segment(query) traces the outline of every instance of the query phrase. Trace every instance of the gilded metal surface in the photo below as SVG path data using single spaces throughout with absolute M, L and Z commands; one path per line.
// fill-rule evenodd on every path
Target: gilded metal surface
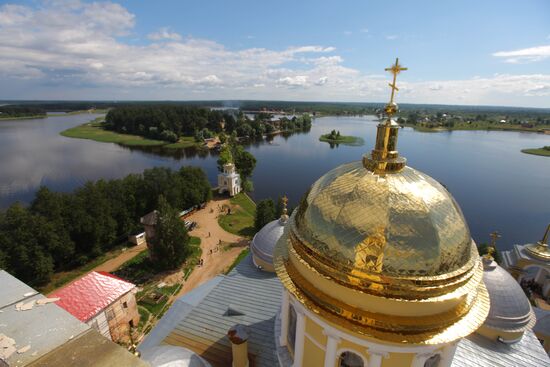
M 446 189 L 427 175 L 408 167 L 397 173 L 381 176 L 364 169 L 361 162 L 353 162 L 339 167 L 327 173 L 315 183 L 300 204 L 295 221 L 296 233 L 305 244 L 317 253 L 330 260 L 336 269 L 354 269 L 362 272 L 390 276 L 436 276 L 451 273 L 466 265 L 472 257 L 470 234 L 460 209 Z
M 416 300 L 429 299 L 433 302 L 436 297 L 442 301 L 472 292 L 481 279 L 481 272 L 475 270 L 480 267 L 475 244 L 471 245 L 472 259 L 465 266 L 453 272 L 438 276 L 394 276 L 382 275 L 362 270 L 356 267 L 346 267 L 330 258 L 310 248 L 298 239 L 296 232 L 293 228 L 293 224 L 290 224 L 290 232 L 288 236 L 288 251 L 293 254 L 310 270 L 334 282 L 363 293 L 394 299 Z
M 386 105 L 384 110 L 387 117 L 386 121 L 378 125 L 375 147 L 370 154 L 363 156 L 363 165 L 370 171 L 377 173 L 389 173 L 398 172 L 404 168 L 406 163 L 406 159 L 399 156 L 397 149 L 397 142 L 399 125 L 391 118 L 398 110 L 398 105 L 394 102 L 395 92 L 399 90 L 396 84 L 397 75 L 402 71 L 408 70 L 404 67 L 402 67 L 399 63 L 397 58 L 395 64 L 384 70 L 389 71 L 393 74 L 393 82 L 388 84 L 391 88 L 391 95 L 389 103 Z
M 370 312 L 354 307 L 321 292 L 305 279 L 293 266 L 289 259 L 288 251 L 292 249 L 289 238 L 290 231 L 287 227 L 287 230 L 276 246 L 274 263 L 277 274 L 285 288 L 298 299 L 308 309 L 326 320 L 356 333 L 381 340 L 398 343 L 427 344 L 436 344 L 447 343 L 461 338 L 470 334 L 482 325 L 489 311 L 489 300 L 487 292 L 483 283 L 477 275 L 471 282 L 473 286 L 461 303 L 454 310 L 426 317 L 404 317 Z M 474 272 L 482 273 L 479 262 Z
M 393 75 L 391 99 L 385 109 L 387 117 L 385 122 L 378 125 L 375 148 L 370 155 L 365 155 L 362 161 L 346 164 L 330 171 L 314 183 L 289 221 L 275 249 L 274 260 L 275 269 L 284 286 L 306 307 L 326 319 L 355 332 L 391 342 L 427 344 L 438 344 L 456 340 L 473 332 L 483 323 L 489 311 L 488 294 L 482 281 L 483 267 L 461 211 L 449 192 L 439 183 L 425 174 L 405 166 L 405 159 L 400 157 L 397 151 L 398 124 L 391 119 L 398 109 L 394 101 L 397 75 L 405 69 L 397 61 L 389 70 Z M 384 298 L 384 302 L 404 307 L 421 302 L 426 305 L 425 311 L 438 310 L 428 316 L 399 316 L 375 312 L 347 297 L 353 293 L 337 292 L 329 286 L 322 293 L 312 282 L 325 278 L 338 286 L 355 290 L 353 296 L 361 297 L 367 294 Z M 433 307 L 440 302 L 445 302 L 446 307 Z
M 527 251 L 532 255 L 542 260 L 546 261 L 550 261 L 550 250 L 548 246 L 548 237 L 550 230 L 550 224 L 549 224 L 541 241 L 538 241 L 537 244 L 531 244 L 526 246 Z

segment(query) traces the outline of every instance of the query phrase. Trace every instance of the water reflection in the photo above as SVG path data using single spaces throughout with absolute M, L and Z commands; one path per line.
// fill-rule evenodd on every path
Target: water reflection
M 448 187 L 462 208 L 476 241 L 487 241 L 489 232 L 496 229 L 502 233 L 501 246 L 507 247 L 514 243 L 537 240 L 550 218 L 550 158 L 522 154 L 519 149 L 550 145 L 550 136 L 530 133 L 488 131 L 459 131 L 439 133 L 420 133 L 408 128 L 400 130 L 398 149 L 408 160 L 408 164 L 430 175 Z M 170 150 L 155 147 L 125 147 L 117 145 L 62 137 L 59 132 L 92 119 L 98 115 L 73 115 L 69 116 L 51 116 L 46 119 L 7 121 L 0 122 L 0 201 L 0 207 L 4 208 L 15 201 L 29 202 L 40 185 L 46 185 L 57 191 L 69 191 L 89 180 L 120 177 L 156 166 L 166 166 L 176 169 L 183 165 L 193 165 L 203 167 L 212 183 L 216 183 L 218 151 L 193 148 Z M 269 136 L 265 140 L 245 141 L 246 149 L 254 154 L 258 162 L 253 179 L 256 199 L 287 194 L 291 200 L 290 205 L 295 206 L 301 196 L 316 179 L 331 169 L 341 164 L 361 159 L 362 155 L 372 149 L 378 121 L 368 117 L 326 117 L 316 119 L 309 132 L 298 132 Z M 335 128 L 345 135 L 353 135 L 364 139 L 364 146 L 330 145 L 317 139 Z

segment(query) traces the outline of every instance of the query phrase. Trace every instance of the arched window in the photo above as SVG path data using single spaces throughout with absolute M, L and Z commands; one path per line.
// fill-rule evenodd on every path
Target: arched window
M 436 354 L 427 359 L 424 364 L 424 367 L 438 367 L 441 359 L 441 356 L 438 354 Z
M 295 342 L 296 336 L 296 330 L 297 316 L 296 311 L 295 311 L 293 306 L 289 305 L 288 327 L 287 339 L 288 345 L 292 352 L 294 351 Z
M 341 353 L 339 357 L 339 362 L 338 366 L 341 367 L 364 367 L 364 363 L 362 357 L 350 351 L 346 351 L 342 353 Z

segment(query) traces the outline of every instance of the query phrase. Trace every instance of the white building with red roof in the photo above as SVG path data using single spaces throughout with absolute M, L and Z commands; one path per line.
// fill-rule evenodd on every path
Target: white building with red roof
M 93 271 L 55 292 L 49 296 L 61 298 L 56 303 L 75 317 L 95 329 L 108 338 L 116 342 L 129 342 L 132 329 L 139 323 L 139 315 L 135 296 L 137 289 L 135 285 L 107 272 L 99 272 Z

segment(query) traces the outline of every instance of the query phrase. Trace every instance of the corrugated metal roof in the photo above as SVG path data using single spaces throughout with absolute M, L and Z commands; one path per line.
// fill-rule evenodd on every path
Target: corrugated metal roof
M 218 285 L 220 281 L 225 277 L 220 275 L 192 290 L 176 300 L 161 319 L 140 344 L 138 348 L 139 352 L 144 352 L 146 350 L 160 345 L 162 341 L 166 338 L 177 324 L 186 317 L 188 313 L 192 311 L 194 307 L 198 306 L 199 304 L 214 287 Z
M 526 331 L 522 339 L 516 343 L 510 344 L 505 344 L 497 341 L 493 341 L 478 334 L 473 334 L 461 340 L 457 348 L 451 367 L 470 367 L 474 366 L 493 367 L 541 367 L 550 365 L 550 360 L 540 343 L 532 331 Z
M 275 274 L 261 271 L 255 268 L 249 255 L 234 269 L 217 284 L 190 312 L 174 326 L 168 336 L 164 339 L 163 343 L 183 346 L 194 351 L 215 366 L 231 366 L 231 345 L 226 336 L 227 331 L 236 324 L 242 324 L 248 326 L 249 336 L 249 353 L 254 357 L 254 366 L 259 367 L 278 366 L 274 336 L 274 324 L 275 316 L 280 307 L 282 290 L 282 286 Z M 242 315 L 229 316 L 227 312 L 230 307 L 238 310 Z
M 1 269 L 0 272 L 0 332 L 15 341 L 17 349 L 29 345 L 30 349 L 22 354 L 14 353 L 5 361 L 12 367 L 23 366 L 58 367 L 62 366 L 97 367 L 118 366 L 122 367 L 141 366 L 146 367 L 144 363 L 127 351 L 99 334 L 87 325 L 79 321 L 66 311 L 53 303 L 38 305 L 35 302 L 46 297 Z M 25 311 L 18 311 L 15 305 L 22 302 L 26 304 L 33 303 L 33 308 Z
M 199 292 L 208 292 L 193 309 L 186 308 L 184 316 L 170 326 L 171 330 L 164 339 L 155 341 L 156 343 L 178 345 L 192 350 L 207 360 L 215 367 L 231 366 L 231 346 L 226 334 L 229 328 L 239 323 L 249 326 L 249 353 L 254 357 L 254 367 L 272 367 L 279 366 L 276 353 L 275 332 L 275 318 L 280 308 L 282 285 L 274 274 L 261 271 L 255 268 L 249 255 L 227 276 L 221 278 L 213 288 L 211 283 L 208 288 Z M 541 366 L 550 366 L 550 359 L 530 329 L 518 343 L 506 344 L 490 340 L 478 334 L 473 334 L 459 342 L 452 366 L 457 367 L 486 366 L 492 367 Z M 239 316 L 225 316 L 230 307 L 244 314 Z M 186 294 L 180 300 L 185 300 Z
M 50 297 L 58 297 L 61 299 L 55 303 L 83 322 L 87 321 L 95 316 L 102 310 L 135 287 L 135 285 L 106 272 L 97 272 L 93 271 L 81 278 L 73 282 L 61 289 L 51 294 Z

